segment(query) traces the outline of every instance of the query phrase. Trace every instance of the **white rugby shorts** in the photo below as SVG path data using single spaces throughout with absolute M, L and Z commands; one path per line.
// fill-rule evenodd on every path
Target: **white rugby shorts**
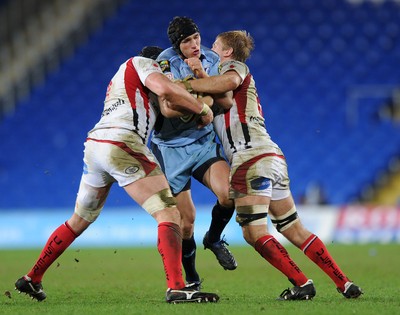
M 280 200 L 290 196 L 290 191 L 289 180 L 286 161 L 284 156 L 280 149 L 266 147 L 264 148 L 256 148 L 240 151 L 233 154 L 230 177 L 230 198 L 239 198 L 253 195 L 271 197 L 272 200 Z
M 138 135 L 132 131 L 121 129 L 107 129 L 97 130 L 90 133 L 85 143 L 84 158 L 84 167 L 82 179 L 86 183 L 94 187 L 103 187 L 113 182 L 118 182 L 119 187 L 123 187 L 145 177 L 163 174 L 156 159 L 153 154 Z

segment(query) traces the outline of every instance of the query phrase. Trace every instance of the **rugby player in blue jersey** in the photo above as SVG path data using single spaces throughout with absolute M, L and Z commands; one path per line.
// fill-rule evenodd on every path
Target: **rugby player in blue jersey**
M 195 266 L 196 246 L 193 233 L 196 210 L 191 197 L 191 177 L 193 177 L 211 190 L 217 196 L 217 201 L 212 210 L 212 219 L 210 227 L 203 240 L 204 247 L 210 249 L 216 256 L 222 267 L 227 270 L 236 270 L 237 264 L 231 252 L 227 249 L 225 240 L 221 236 L 222 232 L 234 213 L 234 203 L 228 197 L 229 185 L 229 166 L 223 156 L 222 149 L 216 141 L 216 135 L 211 124 L 202 128 L 198 128 L 195 115 L 189 114 L 183 117 L 167 119 L 160 118 L 156 123 L 152 140 L 151 147 L 155 155 L 158 159 L 181 209 L 183 241 L 182 246 L 182 261 L 188 284 L 196 283 L 200 288 L 200 278 Z M 164 73 L 173 81 L 183 81 L 210 76 L 218 74 L 219 56 L 211 50 L 201 45 L 201 38 L 199 29 L 192 19 L 185 17 L 176 17 L 169 23 L 168 36 L 172 46 L 161 53 L 157 59 Z

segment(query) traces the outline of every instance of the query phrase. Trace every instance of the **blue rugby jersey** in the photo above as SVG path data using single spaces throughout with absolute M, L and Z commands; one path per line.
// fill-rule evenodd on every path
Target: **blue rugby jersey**
M 154 128 L 154 135 L 151 141 L 157 145 L 161 145 L 173 147 L 184 146 L 192 143 L 198 139 L 214 131 L 212 123 L 203 128 L 198 129 L 195 115 L 188 115 L 183 117 L 166 119 L 160 115 L 158 120 Z M 195 77 L 193 73 L 189 67 L 179 55 L 172 48 L 168 48 L 161 53 L 157 59 L 163 72 L 172 80 L 181 80 Z M 219 74 L 219 64 L 220 60 L 218 55 L 210 49 L 203 46 L 201 46 L 201 54 L 200 58 L 203 66 L 207 74 L 211 76 Z

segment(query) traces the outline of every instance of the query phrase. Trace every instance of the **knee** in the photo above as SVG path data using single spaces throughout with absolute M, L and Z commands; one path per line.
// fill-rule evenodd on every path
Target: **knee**
M 184 239 L 190 238 L 192 235 L 194 230 L 194 226 L 195 218 L 194 214 L 190 213 L 190 214 L 183 215 L 181 219 L 181 225 L 182 235 Z
M 227 194 L 226 196 L 222 196 L 218 197 L 218 202 L 222 207 L 227 208 L 234 208 L 234 202 L 231 198 L 230 200 Z
M 221 207 L 228 208 L 233 208 L 235 207 L 235 203 L 234 203 L 233 199 L 230 199 L 229 196 L 228 190 L 227 190 L 222 193 L 217 193 L 218 203 L 219 203 Z
M 253 247 L 255 246 L 255 244 L 256 240 L 255 240 L 251 237 L 252 236 L 246 233 L 243 233 L 244 240 L 250 245 Z
M 253 247 L 254 247 L 257 240 L 262 236 L 266 234 L 266 232 L 260 234 L 249 226 L 244 226 L 243 228 L 242 226 L 243 235 L 244 239 L 247 243 Z
M 81 217 L 76 213 L 75 212 L 69 220 L 67 220 L 68 225 L 73 232 L 78 236 L 82 234 L 89 226 L 92 222 L 90 222 L 85 219 Z
M 164 210 L 168 212 L 168 215 L 170 218 L 172 222 L 180 222 L 181 220 L 181 215 L 177 207 L 172 207 Z
M 101 213 L 108 191 L 109 187 L 101 188 L 95 188 L 81 182 L 76 201 L 75 205 L 75 209 L 76 219 L 73 223 L 80 225 L 79 218 L 83 219 L 91 223 L 95 221 Z
M 188 222 L 186 222 L 182 220 L 181 223 L 182 237 L 185 239 L 187 239 L 191 237 L 193 233 L 194 229 L 194 223 Z
M 151 216 L 156 220 L 158 224 L 164 222 L 171 222 L 176 224 L 180 226 L 181 224 L 181 218 L 179 210 L 175 207 L 169 207 L 171 208 L 166 208 L 152 213 Z
M 181 211 L 181 216 L 182 226 L 192 227 L 194 225 L 195 219 L 195 214 L 194 212 L 186 213 L 182 213 Z
M 273 210 L 274 209 L 271 209 L 270 214 L 271 221 L 278 232 L 284 234 L 284 232 L 291 229 L 296 226 L 297 226 L 300 221 L 299 217 L 297 213 L 296 207 L 293 204 L 293 207 L 288 210 L 282 215 L 276 215 Z

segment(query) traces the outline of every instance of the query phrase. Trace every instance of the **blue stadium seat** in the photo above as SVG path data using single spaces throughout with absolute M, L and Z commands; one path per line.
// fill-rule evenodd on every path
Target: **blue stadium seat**
M 210 9 L 202 2 L 193 2 L 189 9 L 176 2 L 166 5 L 162 2 L 152 1 L 143 6 L 132 0 L 126 2 L 117 12 L 89 37 L 89 41 L 76 49 L 75 54 L 64 62 L 57 72 L 49 74 L 44 84 L 35 88 L 28 99 L 20 102 L 14 115 L 4 118 L 0 123 L 0 207 L 73 207 L 82 168 L 82 150 L 87 131 L 96 123 L 101 113 L 106 86 L 119 64 L 139 51 L 145 45 L 169 46 L 166 30 L 169 21 L 176 15 L 190 15 L 200 26 L 204 43 L 209 47 L 219 32 L 235 29 L 247 29 L 255 39 L 256 48 L 248 62 L 257 85 L 268 129 L 273 138 L 282 148 L 288 160 L 293 194 L 297 201 L 302 196 L 308 183 L 318 181 L 324 186 L 329 203 L 342 204 L 354 202 L 360 195 L 364 187 L 373 183 L 379 173 L 385 170 L 391 158 L 400 153 L 400 128 L 389 121 L 380 121 L 376 114 L 383 102 L 383 98 L 361 98 L 357 110 L 358 119 L 356 125 L 349 125 L 347 118 L 348 91 L 356 86 L 369 85 L 393 85 L 399 83 L 398 58 L 400 51 L 400 27 L 398 23 L 399 4 L 390 0 L 376 5 L 369 2 L 353 5 L 346 1 L 329 0 L 318 2 L 307 0 L 259 1 L 250 6 L 246 0 L 234 1 L 228 11 L 224 0 L 214 0 L 214 14 L 202 14 Z M 196 204 L 213 203 L 216 197 L 193 179 L 193 198 Z M 132 203 L 121 189 L 114 188 L 106 205 L 113 206 L 126 206 Z

